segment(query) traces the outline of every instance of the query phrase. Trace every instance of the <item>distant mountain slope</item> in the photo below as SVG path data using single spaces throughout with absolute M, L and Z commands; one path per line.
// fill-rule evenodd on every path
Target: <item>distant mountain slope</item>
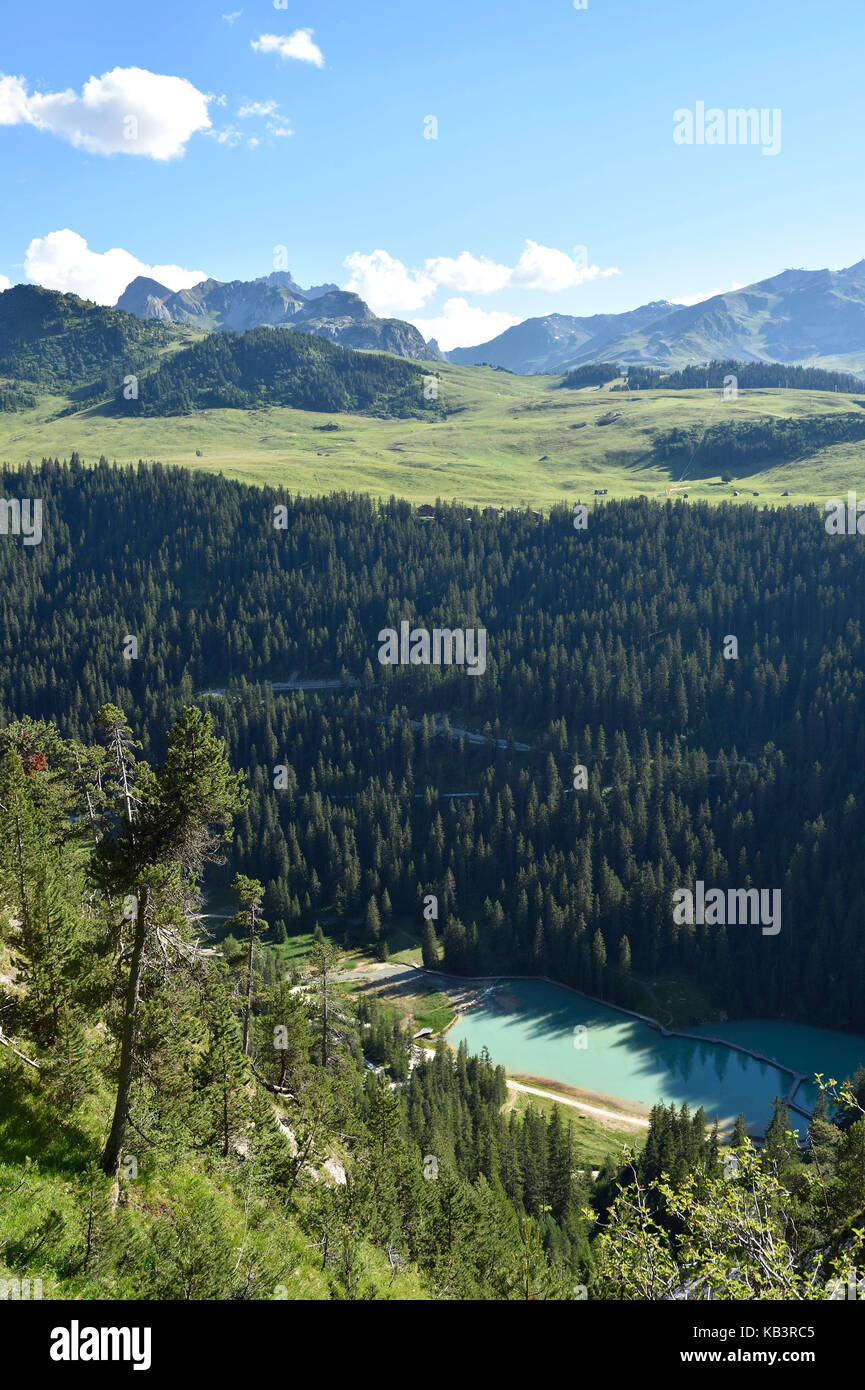
M 660 300 L 623 313 L 578 317 L 556 314 L 527 320 L 506 330 L 495 338 L 473 348 L 456 348 L 446 354 L 447 360 L 456 363 L 501 366 L 518 373 L 557 373 L 579 363 L 611 358 L 607 345 L 635 328 L 654 322 L 676 309 L 675 305 Z
M 743 360 L 771 360 L 789 363 L 844 359 L 849 366 L 860 370 L 865 366 L 865 260 L 838 272 L 791 270 L 689 307 L 681 307 L 657 322 L 622 335 L 610 347 L 611 354 L 626 361 L 678 367 L 715 357 L 737 357 Z
M 357 352 L 308 333 L 288 328 L 260 327 L 239 335 L 232 332 L 211 333 L 183 350 L 168 354 L 153 372 L 139 380 L 137 398 L 128 400 L 120 387 L 107 411 L 125 415 L 166 416 L 190 413 L 199 409 L 232 408 L 245 409 L 271 405 L 331 413 L 351 412 L 382 416 L 423 416 L 436 419 L 443 411 L 443 402 L 424 400 L 424 370 L 393 355 Z
M 450 361 L 461 363 L 485 362 L 522 373 L 554 372 L 601 359 L 671 368 L 722 358 L 789 363 L 822 363 L 853 371 L 865 371 L 865 260 L 843 270 L 791 270 L 688 307 L 657 301 L 624 314 L 574 318 L 557 314 L 531 319 L 474 348 L 458 348 L 446 354 Z
M 124 374 L 137 373 L 154 364 L 160 352 L 175 339 L 187 340 L 189 331 L 158 320 L 145 322 L 129 314 L 84 300 L 74 295 L 22 284 L 0 293 L 0 376 L 37 384 L 41 387 L 84 395 L 98 389 L 112 390 Z
M 408 358 L 428 360 L 440 357 L 437 348 L 429 348 L 418 330 L 402 320 L 377 318 L 359 296 L 327 283 L 305 292 L 287 271 L 277 271 L 253 281 L 220 282 L 211 277 L 188 289 L 173 292 L 147 277 L 138 277 L 127 286 L 116 307 L 146 319 L 156 319 L 192 325 L 204 330 L 244 332 L 255 327 L 289 325 L 353 348 L 384 351 Z

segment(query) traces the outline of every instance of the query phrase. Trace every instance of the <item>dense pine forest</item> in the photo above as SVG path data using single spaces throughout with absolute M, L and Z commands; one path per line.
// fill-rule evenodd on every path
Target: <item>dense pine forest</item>
M 433 521 L 418 520 L 407 503 L 342 496 L 312 501 L 156 467 L 87 469 L 75 460 L 5 477 L 6 495 L 43 497 L 43 543 L 31 548 L 8 536 L 1 548 L 0 711 L 6 721 L 25 714 L 56 720 L 65 737 L 90 738 L 97 709 L 108 700 L 121 706 L 148 756 L 160 756 L 165 721 L 196 697 L 213 715 L 233 763 L 250 777 L 250 805 L 238 816 L 234 866 L 264 882 L 266 916 L 289 932 L 322 916 L 374 917 L 385 900 L 419 924 L 425 894 L 439 897 L 436 948 L 449 970 L 539 972 L 624 1003 L 633 999 L 633 979 L 660 969 L 688 974 L 715 1007 L 862 1029 L 863 887 L 848 871 L 862 836 L 864 557 L 856 536 L 827 536 L 821 513 L 625 502 L 598 507 L 580 532 L 563 509 L 540 521 L 526 511 L 490 518 L 442 505 Z M 379 665 L 378 632 L 407 619 L 418 625 L 488 629 L 487 674 L 473 679 L 458 667 Z M 782 890 L 784 924 L 777 938 L 746 928 L 676 925 L 670 895 L 698 878 L 710 886 Z M 294 675 L 338 683 L 329 691 L 272 690 Z M 739 640 L 736 660 L 723 655 L 730 634 Z M 487 736 L 488 743 L 468 743 L 459 729 Z
M 505 1074 L 488 1058 L 416 1046 L 387 1004 L 346 993 L 338 944 L 349 929 L 374 946 L 390 913 L 425 926 L 424 958 L 453 972 L 541 973 L 626 1004 L 658 968 L 689 978 L 715 1007 L 862 1029 L 863 887 L 849 874 L 862 838 L 863 555 L 856 536 L 827 536 L 821 513 L 624 502 L 598 506 L 579 530 L 566 509 L 487 516 L 442 502 L 423 520 L 406 503 L 340 495 L 312 500 L 156 466 L 87 468 L 76 458 L 4 475 L 5 496 L 43 499 L 42 544 L 2 537 L 0 604 L 0 1277 L 43 1279 L 46 1297 L 518 1299 L 724 1297 L 817 1297 L 857 1259 L 864 1202 L 865 1075 L 834 1104 L 822 1104 L 798 1146 L 780 1101 L 759 1155 L 739 1128 L 727 1151 L 699 1114 L 656 1107 L 644 1148 L 607 1159 L 596 1181 L 578 1165 L 571 1128 L 558 1111 L 505 1112 Z M 717 886 L 781 888 L 781 934 L 674 923 L 672 891 L 699 878 Z M 379 664 L 379 632 L 406 620 L 414 626 L 487 629 L 487 669 Z M 236 907 L 220 951 L 201 936 L 197 914 L 205 888 L 231 889 Z M 306 967 L 285 977 L 268 946 L 303 930 L 316 934 Z M 432 893 L 440 915 L 424 924 L 421 904 Z
M 222 408 L 246 409 L 257 406 L 274 405 L 308 410 L 405 416 L 426 414 L 435 419 L 443 409 L 437 399 L 425 400 L 423 372 L 417 365 L 385 353 L 358 352 L 293 328 L 262 327 L 240 334 L 230 332 L 213 334 L 169 357 L 139 382 L 134 399 L 120 386 L 112 406 L 117 412 L 153 416 L 185 414 L 195 409 Z
M 819 367 L 811 367 L 785 363 L 725 359 L 666 372 L 654 367 L 629 365 L 620 369 L 627 377 L 627 382 L 613 390 L 657 389 L 661 387 L 672 390 L 713 388 L 722 389 L 727 378 L 734 376 L 739 389 L 771 389 L 781 387 L 800 390 L 837 391 L 851 393 L 861 391 L 865 385 L 862 379 L 852 374 Z
M 834 444 L 865 439 L 865 413 L 845 412 L 793 418 L 762 418 L 740 422 L 727 422 L 701 427 L 675 428 L 657 433 L 652 442 L 652 451 L 656 459 L 674 465 L 689 464 L 692 477 L 720 472 L 726 477 L 740 469 L 750 471 L 755 464 L 792 460 Z

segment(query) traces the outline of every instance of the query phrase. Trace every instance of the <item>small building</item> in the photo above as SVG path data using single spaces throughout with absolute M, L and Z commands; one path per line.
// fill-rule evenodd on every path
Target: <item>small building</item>
M 594 495 L 597 496 L 607 495 L 608 489 L 604 488 L 603 489 L 597 488 L 594 491 Z
M 434 506 L 430 504 L 421 504 L 417 509 L 417 516 L 427 519 L 436 517 L 436 510 Z

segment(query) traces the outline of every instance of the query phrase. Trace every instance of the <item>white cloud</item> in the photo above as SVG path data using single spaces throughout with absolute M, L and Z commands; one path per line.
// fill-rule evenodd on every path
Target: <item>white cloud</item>
M 484 294 L 494 292 L 506 287 L 513 272 L 510 268 L 496 263 L 485 257 L 477 258 L 465 250 L 457 258 L 441 257 L 426 259 L 423 273 L 437 286 L 453 290 Z
M 243 138 L 242 132 L 232 126 L 228 126 L 221 129 L 211 129 L 205 133 L 214 139 L 220 144 L 232 148 L 239 144 Z
M 441 316 L 428 319 L 415 318 L 411 320 L 426 339 L 435 338 L 443 351 L 460 346 L 470 346 L 487 341 L 522 320 L 505 312 L 488 311 L 472 306 L 463 298 L 453 298 L 446 301 Z
M 703 292 L 688 296 L 675 298 L 672 302 L 686 307 L 690 307 L 708 300 L 716 296 L 735 291 L 744 288 L 744 283 L 737 282 L 733 282 L 728 292 L 721 288 L 716 288 L 708 292 Z
M 175 265 L 147 265 L 120 247 L 98 253 L 90 250 L 85 239 L 68 228 L 32 240 L 25 255 L 25 270 L 30 280 L 47 288 L 74 293 L 102 304 L 113 305 L 131 280 L 140 275 L 150 277 L 173 290 L 187 288 L 207 277 L 205 272 L 187 270 Z
M 256 40 L 251 40 L 251 46 L 256 52 L 267 53 L 276 52 L 282 59 L 293 59 L 311 63 L 320 68 L 325 64 L 322 52 L 312 40 L 313 28 L 295 30 L 290 36 L 263 34 Z
M 61 137 L 92 154 L 128 154 L 164 161 L 183 154 L 192 134 L 209 128 L 208 98 L 185 79 L 153 73 L 143 68 L 116 68 L 100 77 L 90 77 L 79 95 L 72 91 L 29 94 L 24 77 L 0 76 L 0 125 L 28 124 Z
M 526 288 L 553 291 L 561 291 L 595 279 L 613 276 L 621 273 L 617 266 L 602 270 L 596 265 L 587 265 L 585 248 L 580 248 L 580 254 L 575 258 L 554 248 L 545 247 L 527 238 L 526 247 L 511 275 L 509 285 Z
M 5 275 L 0 275 L 0 292 L 4 291 L 11 288 L 11 282 Z
M 293 136 L 293 129 L 280 118 L 279 123 L 272 122 L 268 122 L 267 127 L 268 132 L 275 137 L 280 138 L 285 138 Z
M 270 116 L 276 112 L 278 103 L 274 100 L 270 100 L 265 102 L 252 102 L 241 106 L 238 110 L 237 114 L 239 118 L 258 117 Z
M 221 18 L 231 26 L 233 26 L 234 22 L 242 15 L 243 11 L 239 10 L 228 14 L 222 13 Z
M 466 251 L 456 258 L 434 258 L 425 262 L 424 271 L 444 287 L 476 293 L 491 293 L 504 288 L 519 288 L 561 291 L 598 278 L 620 274 L 617 267 L 602 270 L 596 265 L 585 264 L 585 254 L 574 258 L 564 252 L 527 240 L 525 249 L 514 268 L 498 264 L 484 257 L 476 258 Z
M 515 266 L 509 266 L 463 251 L 459 256 L 428 258 L 420 270 L 410 269 L 381 248 L 369 254 L 354 252 L 343 262 L 352 274 L 347 288 L 359 294 L 379 313 L 407 312 L 420 307 L 439 289 L 476 294 L 490 294 L 506 289 L 525 289 L 560 291 L 597 279 L 619 274 L 618 267 L 603 269 L 596 265 L 588 265 L 582 247 L 580 255 L 573 257 L 564 252 L 527 240 L 526 247 Z
M 28 96 L 25 78 L 4 75 L 0 75 L 0 125 L 10 125 L 28 122 Z
M 256 137 L 251 137 L 247 141 L 247 146 L 251 149 L 257 148 L 260 143 L 260 139 Z
M 405 312 L 421 307 L 436 289 L 436 281 L 431 277 L 407 269 L 404 264 L 384 250 L 378 249 L 369 254 L 355 252 L 346 257 L 344 264 L 351 272 L 351 278 L 345 288 L 360 295 L 378 315 L 389 316 L 401 310 Z

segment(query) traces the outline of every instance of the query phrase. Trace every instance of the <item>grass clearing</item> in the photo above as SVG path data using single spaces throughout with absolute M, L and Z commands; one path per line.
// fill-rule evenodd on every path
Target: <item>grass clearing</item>
M 91 408 L 60 417 L 67 400 L 45 395 L 32 409 L 0 414 L 0 458 L 12 465 L 77 451 L 89 464 L 102 454 L 123 464 L 152 459 L 309 495 L 344 489 L 385 497 L 395 494 L 417 503 L 455 496 L 470 504 L 545 507 L 555 502 L 591 499 L 595 486 L 607 487 L 609 497 L 662 496 L 681 471 L 653 464 L 650 444 L 655 431 L 771 415 L 790 417 L 862 410 L 856 394 L 759 388 L 740 390 L 737 399 L 724 401 L 717 390 L 612 392 L 561 389 L 555 376 L 522 377 L 488 368 L 430 364 L 439 373 L 449 414 L 445 420 L 383 420 L 279 408 L 205 411 L 189 416 L 136 419 L 106 416 Z M 726 486 L 719 476 L 688 480 L 689 499 L 722 500 L 740 490 L 740 503 L 752 502 L 751 492 L 760 492 L 760 504 L 808 502 L 844 494 L 861 471 L 861 443 L 833 445 L 812 457 L 756 468 Z M 319 427 L 331 418 L 339 429 L 324 434 Z M 608 424 L 598 422 L 613 412 L 620 412 Z

